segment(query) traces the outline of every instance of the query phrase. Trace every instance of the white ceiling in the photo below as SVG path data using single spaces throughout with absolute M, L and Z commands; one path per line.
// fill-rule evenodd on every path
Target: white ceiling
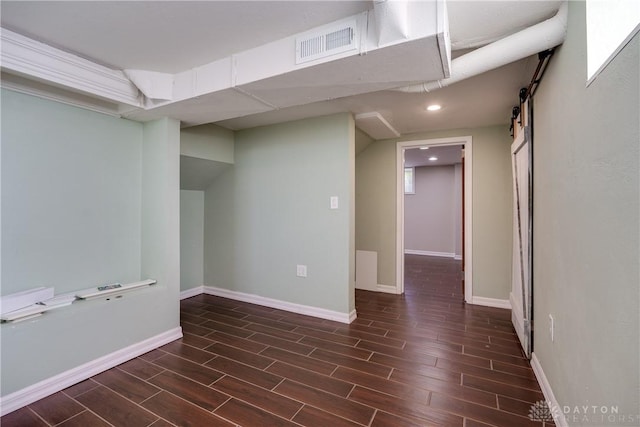
M 405 150 L 404 155 L 405 160 L 404 164 L 406 167 L 437 166 L 453 165 L 462 162 L 462 145 L 452 145 L 448 146 L 430 147 L 427 149 L 414 148 Z M 434 162 L 428 159 L 432 157 L 438 158 Z
M 118 69 L 140 69 L 172 73 L 183 71 L 332 21 L 370 9 L 372 1 L 6 1 L 0 4 L 2 27 L 111 67 Z
M 142 1 L 112 2 L 3 1 L 0 5 L 2 27 L 115 69 L 139 69 L 175 73 L 195 67 L 372 8 L 373 1 Z M 231 129 L 239 129 L 337 112 L 363 113 L 377 111 L 403 135 L 432 130 L 482 126 L 508 123 L 512 106 L 516 104 L 518 89 L 529 82 L 536 64 L 535 58 L 528 58 L 427 94 L 414 94 L 375 89 L 380 82 L 371 82 L 372 92 L 266 111 L 234 106 L 232 96 L 227 103 L 221 103 L 219 99 L 203 97 L 181 105 L 177 103 L 166 110 L 176 118 L 198 116 L 198 122 L 206 122 L 208 117 L 219 117 L 220 109 L 226 109 L 225 120 L 215 122 Z M 559 7 L 560 1 L 454 1 L 448 1 L 449 23 L 453 48 L 477 47 L 553 16 Z M 432 102 L 440 103 L 444 108 L 436 113 L 427 113 L 423 107 Z M 404 50 L 402 54 L 418 57 L 424 52 Z M 319 66 L 318 77 L 324 78 Z M 350 93 L 350 88 L 346 87 L 343 93 Z M 394 64 L 385 64 L 392 69 Z

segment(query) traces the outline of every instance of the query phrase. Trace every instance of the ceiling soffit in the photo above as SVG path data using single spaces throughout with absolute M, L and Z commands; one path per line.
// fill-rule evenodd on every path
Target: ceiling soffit
M 165 94 L 170 93 L 172 100 L 158 100 L 132 95 L 130 82 L 121 70 L 113 70 L 6 30 L 2 32 L 2 60 L 3 71 L 41 80 L 48 80 L 57 85 L 129 106 L 118 111 L 126 118 L 145 121 L 169 115 L 189 125 L 208 123 L 273 110 L 381 90 L 428 80 L 437 80 L 447 76 L 450 59 L 443 44 L 445 12 L 438 8 L 436 2 L 407 2 L 407 34 L 397 34 L 395 41 L 387 33 L 382 46 L 379 42 L 385 21 L 375 21 L 373 10 L 349 17 L 357 24 L 351 37 L 357 38 L 356 48 L 309 62 L 295 63 L 296 36 L 291 36 L 191 69 L 161 79 L 148 85 L 163 84 L 172 86 L 159 91 Z M 389 14 L 377 19 L 398 19 L 397 15 Z M 11 60 L 7 61 L 7 51 Z

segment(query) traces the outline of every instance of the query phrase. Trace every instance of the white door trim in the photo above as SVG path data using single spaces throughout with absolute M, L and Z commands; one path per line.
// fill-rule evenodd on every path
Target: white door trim
M 464 256 L 465 260 L 465 286 L 464 295 L 466 303 L 472 303 L 473 292 L 472 275 L 472 202 L 473 198 L 472 183 L 472 166 L 473 162 L 472 147 L 472 136 L 460 136 L 460 137 L 405 141 L 398 142 L 396 149 L 396 159 L 397 163 L 396 170 L 397 185 L 396 190 L 397 199 L 396 224 L 396 294 L 404 294 L 404 153 L 406 149 L 428 146 L 465 145 L 465 166 L 464 170 L 465 178 L 465 240 L 464 244 L 465 250 Z

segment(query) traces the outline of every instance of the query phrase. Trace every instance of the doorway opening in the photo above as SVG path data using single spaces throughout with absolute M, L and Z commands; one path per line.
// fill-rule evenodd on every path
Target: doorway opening
M 460 137 L 397 142 L 397 189 L 396 238 L 396 293 L 400 294 L 404 293 L 405 279 L 405 251 L 406 245 L 405 232 L 407 224 L 405 224 L 405 193 L 409 194 L 415 189 L 410 186 L 404 187 L 408 177 L 415 177 L 415 170 L 405 169 L 405 156 L 408 150 L 419 149 L 436 151 L 436 149 L 445 148 L 451 146 L 463 146 L 464 158 L 461 166 L 463 179 L 461 179 L 463 199 L 462 204 L 463 220 L 459 219 L 462 224 L 461 231 L 462 236 L 461 251 L 464 273 L 464 301 L 472 302 L 472 194 L 472 136 L 464 136 Z

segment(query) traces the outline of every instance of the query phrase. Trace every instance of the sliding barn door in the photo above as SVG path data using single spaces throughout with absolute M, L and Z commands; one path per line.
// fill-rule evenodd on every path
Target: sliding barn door
M 531 202 L 530 141 L 529 127 L 525 126 L 519 130 L 511 148 L 512 160 L 514 201 L 513 210 L 513 244 L 511 306 L 512 304 L 512 321 L 527 358 L 531 356 L 532 335 L 531 322 L 532 302 L 530 265 L 531 231 Z

